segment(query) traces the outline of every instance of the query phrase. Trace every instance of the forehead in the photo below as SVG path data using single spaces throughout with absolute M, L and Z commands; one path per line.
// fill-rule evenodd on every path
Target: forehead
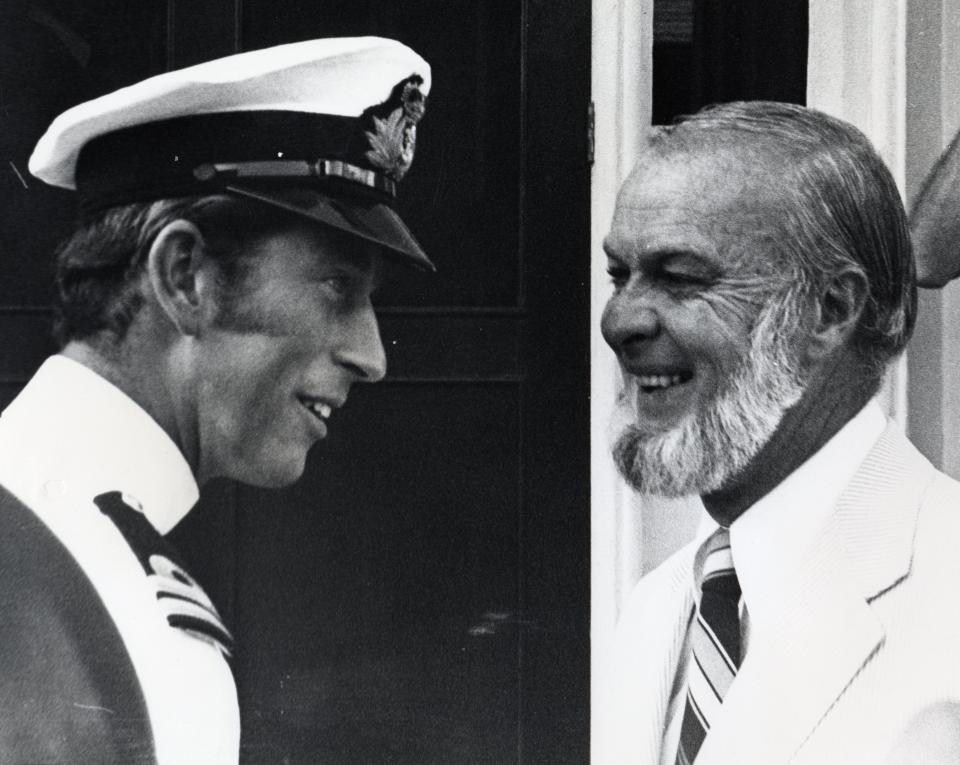
M 249 243 L 246 252 L 253 266 L 255 275 L 263 280 L 278 279 L 309 279 L 313 276 L 322 276 L 333 270 L 344 270 L 373 278 L 379 273 L 382 256 L 378 246 L 362 239 L 318 226 L 298 223 L 260 237 Z
M 622 187 L 617 200 L 611 230 L 603 245 L 610 255 L 624 258 L 662 251 L 689 252 L 713 259 L 740 261 L 746 258 L 761 262 L 773 258 L 769 249 L 776 234 L 778 214 L 782 214 L 783 198 L 771 181 L 770 173 L 736 157 L 676 155 L 658 158 L 649 151 L 640 161 Z

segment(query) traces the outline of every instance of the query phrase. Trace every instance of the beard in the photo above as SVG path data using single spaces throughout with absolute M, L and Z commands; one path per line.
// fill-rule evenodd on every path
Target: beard
M 732 477 L 744 470 L 773 435 L 787 410 L 799 401 L 804 391 L 794 342 L 800 327 L 799 308 L 802 302 L 789 290 L 785 295 L 765 306 L 751 332 L 749 348 L 737 361 L 712 403 L 686 416 L 682 422 L 668 431 L 651 435 L 636 424 L 631 395 L 621 395 L 616 406 L 613 425 L 616 435 L 613 456 L 620 474 L 640 494 L 668 497 L 703 494 L 719 489 Z

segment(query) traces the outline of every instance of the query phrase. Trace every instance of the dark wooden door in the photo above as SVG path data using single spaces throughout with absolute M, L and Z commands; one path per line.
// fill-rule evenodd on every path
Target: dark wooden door
M 432 62 L 435 78 L 427 116 L 419 128 L 418 157 L 402 189 L 405 218 L 439 267 L 435 277 L 397 272 L 384 288 L 379 312 L 390 370 L 384 383 L 355 390 L 346 409 L 336 415 L 328 438 L 312 452 L 305 478 L 290 490 L 267 492 L 222 482 L 206 488 L 199 508 L 174 532 L 175 541 L 232 624 L 240 646 L 236 667 L 243 723 L 244 763 L 587 763 L 589 722 L 588 227 L 587 105 L 589 98 L 589 1 L 493 2 L 486 0 L 176 0 L 131 4 L 116 0 L 49 0 L 8 6 L 37 40 L 51 36 L 59 57 L 39 69 L 14 50 L 27 45 L 4 26 L 0 38 L 11 50 L 15 87 L 31 112 L 0 115 L 24 137 L 3 158 L 4 194 L 20 195 L 0 216 L 3 235 L 0 335 L 5 398 L 12 396 L 46 352 L 51 250 L 69 222 L 69 197 L 20 179 L 30 147 L 48 119 L 68 104 L 152 73 L 240 50 L 323 36 L 373 34 L 399 38 Z M 86 64 L 69 50 L 63 28 L 90 46 Z M 85 81 L 84 92 L 55 79 L 64 67 Z M 109 62 L 107 75 L 92 67 L 93 60 Z
M 676 116 L 694 112 L 709 104 L 737 100 L 771 100 L 805 104 L 809 13 L 808 0 L 653 0 L 653 92 L 652 115 L 654 124 L 669 124 Z

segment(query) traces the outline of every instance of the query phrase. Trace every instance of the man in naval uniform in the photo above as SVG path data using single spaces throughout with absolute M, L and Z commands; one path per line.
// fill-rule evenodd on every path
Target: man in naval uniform
M 385 357 L 371 300 L 384 257 L 432 271 L 429 260 L 394 210 L 397 186 L 413 159 L 416 125 L 423 114 L 431 80 L 428 63 L 401 43 L 377 38 L 313 40 L 247 53 L 161 75 L 69 110 L 54 121 L 35 149 L 29 169 L 44 182 L 77 191 L 82 222 L 58 253 L 56 330 L 63 350 L 45 362 L 0 421 L 0 763 L 236 763 L 240 723 L 231 668 L 232 637 L 211 602 L 162 537 L 190 511 L 204 482 L 218 475 L 261 487 L 287 486 L 302 474 L 308 449 L 326 434 L 331 413 L 343 406 L 353 383 L 378 381 L 385 373 Z
M 955 762 L 960 732 L 960 607 L 955 593 L 960 577 L 960 485 L 939 472 L 912 446 L 875 400 L 886 367 L 901 353 L 911 334 L 916 308 L 914 268 L 904 212 L 894 180 L 861 132 L 843 122 L 800 106 L 760 102 L 721 105 L 649 134 L 636 167 L 621 190 L 605 246 L 613 288 L 602 319 L 602 333 L 619 360 L 624 382 L 615 417 L 615 460 L 623 476 L 641 495 L 701 495 L 705 511 L 695 540 L 642 579 L 623 607 L 608 665 L 598 681 L 593 761 L 598 765 L 778 765 L 782 763 L 865 765 L 900 762 Z

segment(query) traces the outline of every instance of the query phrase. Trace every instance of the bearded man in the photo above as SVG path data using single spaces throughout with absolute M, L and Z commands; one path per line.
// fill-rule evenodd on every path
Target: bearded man
M 863 134 L 841 121 L 801 106 L 759 102 L 721 105 L 650 132 L 636 168 L 621 189 L 606 247 L 613 288 L 601 327 L 623 370 L 623 387 L 615 418 L 614 460 L 625 479 L 642 495 L 701 495 L 705 512 L 695 540 L 641 580 L 623 609 L 608 669 L 598 680 L 594 750 L 596 763 L 737 763 L 880 763 L 897 750 L 900 737 L 926 719 L 957 741 L 958 722 L 942 712 L 960 697 L 960 611 L 952 592 L 960 577 L 960 487 L 921 456 L 874 400 L 886 369 L 908 342 L 917 309 L 914 268 L 904 212 L 895 182 Z

